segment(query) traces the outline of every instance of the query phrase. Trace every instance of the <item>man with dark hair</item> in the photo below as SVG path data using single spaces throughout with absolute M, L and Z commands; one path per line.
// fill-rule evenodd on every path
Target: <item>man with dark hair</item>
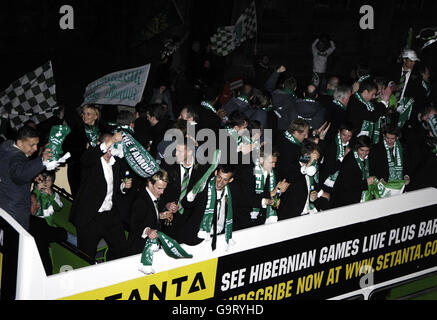
M 351 151 L 345 158 L 342 163 L 339 174 L 334 185 L 331 203 L 333 208 L 359 203 L 362 201 L 363 192 L 367 191 L 369 185 L 373 184 L 375 178 L 370 175 L 369 161 L 368 158 L 372 144 L 372 142 L 368 136 L 359 136 L 356 140 Z
M 373 143 L 378 143 L 381 135 L 381 117 L 385 116 L 386 110 L 384 104 L 374 102 L 378 89 L 376 84 L 371 80 L 365 80 L 360 85 L 359 91 L 354 94 L 351 98 L 346 113 L 346 118 L 345 120 L 353 123 L 354 135 L 357 136 L 365 135 L 369 137 Z
M 153 157 L 157 158 L 157 147 L 159 143 L 163 138 L 166 132 L 171 126 L 167 118 L 166 112 L 164 108 L 161 104 L 151 104 L 146 112 L 147 118 L 150 124 L 151 128 L 150 136 L 151 134 L 151 141 L 149 141 L 150 153 Z
M 187 219 L 185 225 L 181 228 L 180 241 L 189 245 L 196 245 L 206 239 L 212 238 L 212 249 L 215 250 L 216 246 L 216 236 L 224 232 L 231 236 L 233 228 L 232 220 L 238 209 L 238 201 L 240 201 L 240 192 L 238 184 L 232 183 L 236 174 L 236 167 L 231 165 L 226 165 L 220 164 L 215 171 L 213 176 L 209 178 L 203 191 L 195 195 L 191 190 L 183 200 L 182 204 L 185 209 L 190 209 L 191 214 Z
M 292 77 L 287 78 L 281 85 L 277 88 L 279 78 L 286 70 L 286 66 L 280 66 L 276 71 L 271 74 L 265 85 L 265 89 L 272 95 L 272 102 L 274 109 L 274 111 L 278 118 L 277 122 L 277 126 L 278 130 L 282 132 L 287 130 L 290 124 L 291 120 L 291 116 L 295 111 L 295 106 L 297 97 L 295 93 L 297 86 L 296 80 Z
M 36 152 L 39 140 L 39 134 L 33 127 L 24 126 L 18 130 L 15 141 L 8 140 L 0 145 L 0 207 L 10 214 L 21 226 L 27 230 L 29 226 L 30 206 L 31 202 L 30 197 L 30 189 L 34 178 L 45 169 L 44 163 L 48 160 L 52 158 L 51 149 L 45 149 L 41 156 L 31 160 L 27 159 Z
M 322 126 L 325 121 L 325 110 L 321 104 L 316 100 L 318 96 L 317 87 L 312 84 L 308 85 L 304 94 L 304 99 L 297 99 L 295 107 L 295 112 L 291 119 L 292 120 L 298 119 L 298 118 L 306 120 L 310 125 L 310 129 L 318 129 Z
M 162 163 L 161 168 L 168 172 L 169 180 L 168 188 L 165 191 L 162 197 L 162 202 L 167 210 L 172 211 L 173 215 L 173 220 L 171 226 L 170 225 L 165 228 L 165 233 L 177 240 L 179 235 L 180 226 L 184 225 L 186 219 L 190 214 L 182 205 L 182 201 L 186 194 L 203 175 L 206 171 L 207 168 L 195 162 L 195 142 L 186 137 L 181 141 L 176 140 L 176 163 L 172 164 Z
M 323 187 L 327 192 L 331 192 L 339 173 L 340 168 L 345 156 L 351 151 L 350 142 L 353 136 L 353 127 L 351 123 L 343 123 L 337 131 L 337 133 L 332 142 L 328 142 L 327 146 L 324 148 L 323 157 L 323 162 L 321 166 L 320 173 L 320 181 L 323 185 Z
M 385 128 L 383 140 L 374 146 L 369 157 L 370 171 L 371 175 L 388 182 L 395 180 L 405 180 L 408 185 L 410 178 L 408 175 L 408 168 L 406 164 L 406 152 L 399 139 L 400 137 L 400 129 L 395 125 L 389 125 Z

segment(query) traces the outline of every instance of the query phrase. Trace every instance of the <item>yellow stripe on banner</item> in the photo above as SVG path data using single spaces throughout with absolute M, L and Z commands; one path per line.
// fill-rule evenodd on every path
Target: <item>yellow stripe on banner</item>
M 199 300 L 208 299 L 214 297 L 214 293 L 218 258 L 163 272 L 116 284 L 111 286 L 90 291 L 63 298 L 62 300 L 98 300 L 109 299 L 132 300 Z

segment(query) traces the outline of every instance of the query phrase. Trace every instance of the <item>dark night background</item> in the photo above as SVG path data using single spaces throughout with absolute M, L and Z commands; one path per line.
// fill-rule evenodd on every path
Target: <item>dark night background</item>
M 56 0 L 8 0 L 1 2 L 0 23 L 0 61 L 1 65 L 0 90 L 4 89 L 13 81 L 47 61 L 52 59 L 57 89 L 57 102 L 71 109 L 81 104 L 83 93 L 87 84 L 108 73 L 127 68 L 132 68 L 151 62 L 152 68 L 145 94 L 149 93 L 159 74 L 159 51 L 165 38 L 175 36 L 181 38 L 189 32 L 189 36 L 180 49 L 181 68 L 186 68 L 193 41 L 198 39 L 204 46 L 219 26 L 232 25 L 250 1 L 169 0 L 153 1 L 138 0 L 118 1 L 95 0 L 91 1 Z M 218 79 L 224 81 L 240 77 L 250 78 L 255 43 L 259 54 L 269 54 L 272 65 L 285 64 L 302 86 L 311 78 L 311 44 L 321 32 L 328 33 L 336 43 L 337 49 L 330 59 L 328 73 L 347 77 L 354 66 L 359 62 L 369 63 L 373 71 L 377 72 L 396 59 L 406 42 L 408 30 L 411 26 L 416 34 L 422 27 L 436 27 L 433 13 L 437 12 L 437 2 L 433 0 L 367 0 L 302 0 L 298 1 L 276 0 L 256 0 L 258 23 L 258 40 L 249 40 L 228 57 L 217 60 L 216 65 L 221 73 Z M 168 19 L 168 27 L 150 39 L 146 39 L 143 32 L 158 13 L 165 13 Z M 360 16 L 359 9 L 364 4 L 373 5 L 375 12 L 375 30 L 360 30 L 359 25 Z M 58 12 L 62 5 L 71 5 L 74 10 L 74 30 L 60 30 L 59 21 L 63 15 Z M 179 17 L 175 9 L 174 2 L 178 6 L 183 22 Z M 424 59 L 435 66 L 434 61 Z M 189 95 L 188 90 L 179 89 Z

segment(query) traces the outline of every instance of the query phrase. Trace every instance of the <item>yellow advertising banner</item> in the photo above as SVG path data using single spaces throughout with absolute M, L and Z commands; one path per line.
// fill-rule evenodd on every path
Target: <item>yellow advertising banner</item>
M 214 297 L 217 267 L 217 258 L 214 259 L 151 275 L 105 287 L 63 298 L 60 300 L 202 300 Z

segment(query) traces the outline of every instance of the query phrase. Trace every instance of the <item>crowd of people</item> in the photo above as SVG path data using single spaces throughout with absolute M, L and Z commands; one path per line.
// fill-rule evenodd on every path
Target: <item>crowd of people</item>
M 332 40 L 321 46 L 318 39 L 313 45 L 313 55 L 320 54 L 323 59 L 315 57 L 315 73 L 320 81 L 303 84 L 304 92 L 298 92 L 298 82 L 283 64 L 271 69 L 267 55 L 255 63 L 256 81 L 245 81 L 229 99 L 223 99 L 222 88 L 211 81 L 200 87 L 190 103 L 176 105 L 173 87 L 158 83 L 152 97 L 143 99 L 134 110 L 119 109 L 115 123 L 108 123 L 102 115 L 105 106 L 87 105 L 76 111 L 64 110 L 43 124 L 26 123 L 15 136 L 0 145 L 0 207 L 8 212 L 38 240 L 40 252 L 45 252 L 46 273 L 52 273 L 47 252 L 48 243 L 67 239 L 67 233 L 53 225 L 50 217 L 63 207 L 58 195 L 52 189 L 56 174 L 45 169 L 45 162 L 51 158 L 51 151 L 45 147 L 49 129 L 52 125 L 67 125 L 72 128 L 63 145 L 64 151 L 72 153 L 68 162 L 68 178 L 73 200 L 69 219 L 77 229 L 77 247 L 91 258 L 95 257 L 99 241 L 103 238 L 108 245 L 110 259 L 141 253 L 148 238 L 155 239 L 159 230 L 182 244 L 195 245 L 209 238 L 214 251 L 217 235 L 323 211 L 363 201 L 363 193 L 376 181 L 404 180 L 407 192 L 437 185 L 436 172 L 437 154 L 434 122 L 437 106 L 433 103 L 429 71 L 413 50 L 403 50 L 400 63 L 383 74 L 375 74 L 362 66 L 354 70 L 354 78 L 347 82 L 334 75 L 324 78 L 326 58 L 336 49 Z M 160 165 L 160 170 L 150 177 L 144 178 L 131 169 L 126 159 L 115 156 L 112 146 L 123 141 L 121 130 L 127 130 Z M 198 153 L 207 142 L 197 134 L 203 129 L 210 129 L 218 138 L 223 132 L 227 143 L 213 142 L 214 150 L 221 150 L 220 163 L 212 163 L 212 152 L 207 163 L 198 163 Z M 170 129 L 180 130 L 184 139 L 164 139 L 165 134 Z

